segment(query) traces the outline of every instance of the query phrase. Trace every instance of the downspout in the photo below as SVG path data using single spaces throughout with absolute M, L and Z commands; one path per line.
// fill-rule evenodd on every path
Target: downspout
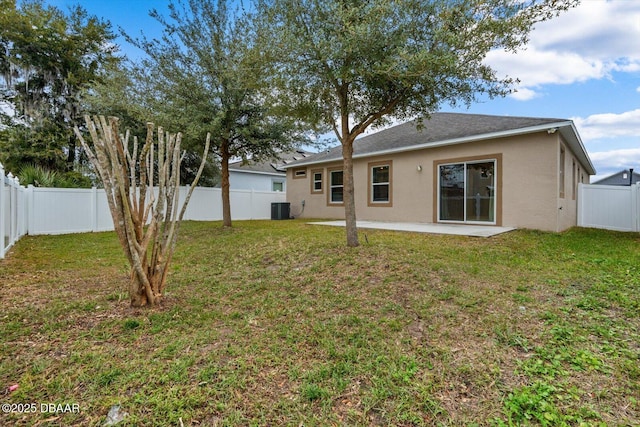
M 633 173 L 634 169 L 632 168 L 630 168 L 629 173 L 630 171 L 629 182 L 629 186 L 633 185 Z

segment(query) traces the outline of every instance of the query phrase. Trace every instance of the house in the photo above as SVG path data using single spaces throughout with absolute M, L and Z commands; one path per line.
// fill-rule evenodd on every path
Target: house
M 246 161 L 238 161 L 229 164 L 229 177 L 231 189 L 240 189 L 262 191 L 278 191 L 282 192 L 286 191 L 286 171 L 283 166 L 293 161 L 303 159 L 313 154 L 299 149 L 290 152 L 280 153 L 277 160 L 270 160 L 258 162 Z
M 358 138 L 355 142 L 353 155 L 356 213 L 359 220 L 480 224 L 560 231 L 576 225 L 578 183 L 588 183 L 595 170 L 572 121 L 564 119 L 497 116 L 453 113 L 433 113 L 420 130 L 413 121 Z M 294 209 L 302 211 L 301 217 L 344 219 L 343 192 L 343 173 L 341 147 L 326 151 L 287 164 L 287 200 Z
M 640 173 L 634 172 L 634 168 L 627 170 L 622 170 L 604 178 L 594 182 L 591 184 L 603 185 L 607 185 L 628 186 L 640 182 Z

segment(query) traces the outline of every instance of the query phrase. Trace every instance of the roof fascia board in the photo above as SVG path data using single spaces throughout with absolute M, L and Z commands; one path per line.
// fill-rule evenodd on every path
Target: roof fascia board
M 274 176 L 284 176 L 287 174 L 284 172 L 279 173 L 273 172 L 267 172 L 257 171 L 245 170 L 228 168 L 230 172 L 244 173 L 253 174 L 265 175 Z
M 572 121 L 555 122 L 513 130 L 502 131 L 476 135 L 468 137 L 454 138 L 446 140 L 432 142 L 411 146 L 377 151 L 373 152 L 353 155 L 353 159 L 413 151 L 429 148 L 433 148 L 496 138 L 500 138 L 538 132 L 555 128 L 570 126 L 577 136 L 577 132 Z M 286 165 L 282 167 L 286 169 L 324 163 L 334 162 L 342 159 L 325 160 L 297 163 L 293 165 Z M 581 141 L 579 141 L 583 149 Z
M 577 147 L 580 151 L 574 149 L 576 155 L 579 155 L 589 168 L 591 170 L 587 171 L 591 175 L 596 175 L 596 171 L 594 166 L 591 161 L 588 155 L 585 147 L 578 133 L 574 123 L 570 121 L 571 130 L 576 142 L 577 142 Z

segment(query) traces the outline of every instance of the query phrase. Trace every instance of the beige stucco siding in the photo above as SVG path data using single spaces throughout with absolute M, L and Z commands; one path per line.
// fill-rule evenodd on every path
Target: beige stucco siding
M 368 220 L 418 222 L 433 222 L 437 220 L 437 164 L 447 161 L 457 162 L 466 160 L 497 159 L 497 225 L 555 231 L 559 231 L 574 225 L 576 220 L 576 201 L 572 197 L 572 170 L 574 162 L 577 174 L 578 162 L 572 152 L 565 145 L 565 198 L 559 198 L 559 164 L 561 140 L 558 134 L 539 133 L 432 148 L 364 158 L 354 159 L 354 176 L 357 219 Z M 308 166 L 306 179 L 292 179 L 292 169 L 287 172 L 287 199 L 292 205 L 292 212 L 295 216 L 302 211 L 301 203 L 304 199 L 306 204 L 302 217 L 344 219 L 344 207 L 328 204 L 329 184 L 328 170 L 341 167 L 341 162 Z M 378 206 L 370 202 L 370 167 L 372 163 L 379 164 L 389 163 L 391 168 L 391 202 L 383 206 Z M 322 171 L 323 188 L 321 193 L 312 193 L 312 171 Z M 586 169 L 579 165 L 581 172 Z

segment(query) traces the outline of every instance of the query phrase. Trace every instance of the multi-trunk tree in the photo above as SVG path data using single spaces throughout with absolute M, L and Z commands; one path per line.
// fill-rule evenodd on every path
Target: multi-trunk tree
M 209 135 L 207 135 L 201 164 L 181 206 L 180 201 L 180 165 L 185 153 L 181 150 L 182 135 L 165 132 L 160 126 L 156 133 L 152 123 L 147 123 L 147 134 L 144 144 L 140 146 L 136 136 L 130 142 L 130 133 L 121 136 L 117 118 L 111 116 L 108 122 L 104 116 L 92 118 L 85 116 L 85 126 L 91 137 L 92 147 L 84 138 L 77 126 L 74 130 L 92 164 L 99 173 L 104 187 L 115 230 L 131 267 L 130 288 L 129 293 L 132 306 L 157 305 L 162 301 L 169 267 L 176 245 L 179 228 L 190 198 L 203 170 L 209 147 Z
M 357 236 L 352 157 L 354 140 L 368 128 L 386 124 L 391 119 L 426 118 L 443 104 L 469 104 L 481 95 L 493 97 L 509 94 L 515 81 L 508 77 L 500 77 L 484 60 L 489 50 L 502 49 L 515 52 L 526 44 L 528 35 L 536 22 L 549 19 L 578 2 L 571 0 L 259 0 L 257 9 L 263 18 L 259 41 L 273 66 L 271 85 L 295 107 L 301 107 L 302 116 L 311 123 L 323 124 L 334 131 L 342 146 L 344 177 L 344 199 L 348 246 L 359 245 Z

